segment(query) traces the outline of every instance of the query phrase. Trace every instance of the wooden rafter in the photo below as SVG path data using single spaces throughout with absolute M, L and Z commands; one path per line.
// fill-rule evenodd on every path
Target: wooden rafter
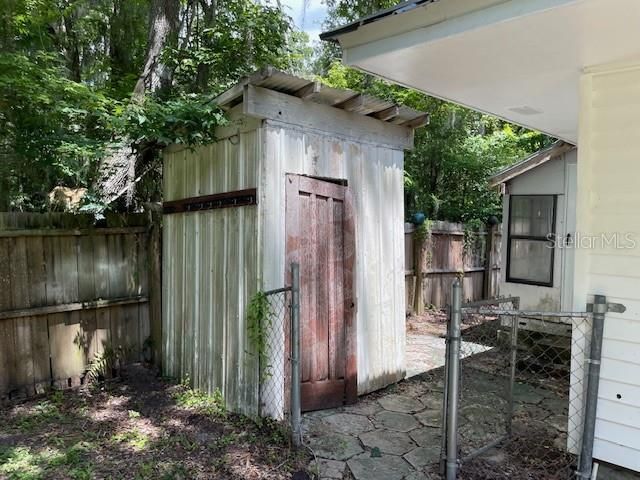
M 345 100 L 334 105 L 335 108 L 339 108 L 348 111 L 353 111 L 363 107 L 364 103 L 364 98 L 361 94 L 357 94 Z
M 428 125 L 430 120 L 430 114 L 424 114 L 414 118 L 401 123 L 401 126 L 407 127 L 415 129 Z
M 370 114 L 370 116 L 379 120 L 384 121 L 388 121 L 398 116 L 399 112 L 399 107 L 395 105 L 390 107 Z
M 310 82 L 310 83 L 302 87 L 293 93 L 293 95 L 299 98 L 303 99 L 307 99 L 320 92 L 322 88 L 321 82 Z

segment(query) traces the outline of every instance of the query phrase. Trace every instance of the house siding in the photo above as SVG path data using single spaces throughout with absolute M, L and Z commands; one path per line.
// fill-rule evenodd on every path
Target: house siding
M 640 208 L 640 189 L 637 184 L 640 173 L 640 148 L 636 136 L 640 129 L 640 65 L 625 68 L 585 74 L 582 79 L 581 92 L 581 110 L 578 173 L 577 231 L 585 235 L 598 235 L 602 232 L 632 235 L 636 243 L 634 248 L 618 249 L 598 243 L 591 248 L 577 248 L 573 307 L 583 309 L 588 295 L 605 294 L 609 301 L 622 303 L 628 308 L 624 314 L 608 313 L 605 324 L 594 452 L 595 458 L 640 471 Z M 583 369 L 582 361 L 574 366 L 574 377 Z

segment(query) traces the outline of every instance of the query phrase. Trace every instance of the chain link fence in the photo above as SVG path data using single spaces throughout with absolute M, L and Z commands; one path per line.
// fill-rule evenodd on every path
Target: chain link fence
M 520 312 L 517 297 L 463 305 L 460 317 L 457 421 L 456 430 L 458 479 L 565 479 L 574 477 L 581 440 L 583 413 L 583 395 L 585 384 L 585 360 L 589 352 L 592 318 L 587 312 Z M 441 472 L 445 473 L 447 438 L 444 434 Z M 447 424 L 449 412 L 444 406 L 443 424 Z
M 261 417 L 269 417 L 278 420 L 284 420 L 288 409 L 288 404 L 286 379 L 288 378 L 290 351 L 288 344 L 292 290 L 290 286 L 279 289 L 265 292 L 269 307 L 269 314 L 266 320 L 267 324 L 262 327 L 266 334 L 265 339 L 265 353 L 261 356 L 259 369 L 261 377 L 259 395 L 260 409 L 259 413 Z

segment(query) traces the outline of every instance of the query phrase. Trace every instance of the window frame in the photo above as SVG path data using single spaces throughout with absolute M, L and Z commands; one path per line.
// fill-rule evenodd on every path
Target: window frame
M 548 287 L 553 287 L 554 281 L 555 259 L 555 246 L 552 240 L 548 239 L 549 235 L 554 239 L 556 235 L 557 203 L 558 195 L 554 194 L 518 194 L 516 195 L 509 195 L 509 207 L 507 229 L 507 241 L 506 282 L 513 283 L 530 285 Z M 511 265 L 511 250 L 512 240 L 544 241 L 552 245 L 550 263 L 550 282 L 541 282 L 514 277 L 512 277 L 510 269 Z M 552 197 L 553 201 L 553 206 L 551 230 L 545 237 L 533 235 L 512 235 L 511 230 L 511 224 L 513 200 L 514 197 Z

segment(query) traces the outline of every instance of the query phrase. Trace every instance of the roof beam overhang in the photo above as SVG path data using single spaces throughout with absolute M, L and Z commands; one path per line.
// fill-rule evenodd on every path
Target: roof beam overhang
M 583 1 L 584 0 L 511 0 L 488 8 L 474 11 L 428 26 L 407 31 L 399 29 L 384 29 L 385 18 L 362 27 L 354 32 L 337 37 L 343 49 L 343 58 L 345 63 L 356 65 L 363 60 L 430 42 L 436 41 L 477 29 L 490 27 L 491 25 L 566 5 Z M 418 13 L 413 10 L 403 15 L 417 15 Z M 428 7 L 426 5 L 423 15 L 428 16 Z M 375 30 L 377 34 L 372 35 L 368 30 Z

